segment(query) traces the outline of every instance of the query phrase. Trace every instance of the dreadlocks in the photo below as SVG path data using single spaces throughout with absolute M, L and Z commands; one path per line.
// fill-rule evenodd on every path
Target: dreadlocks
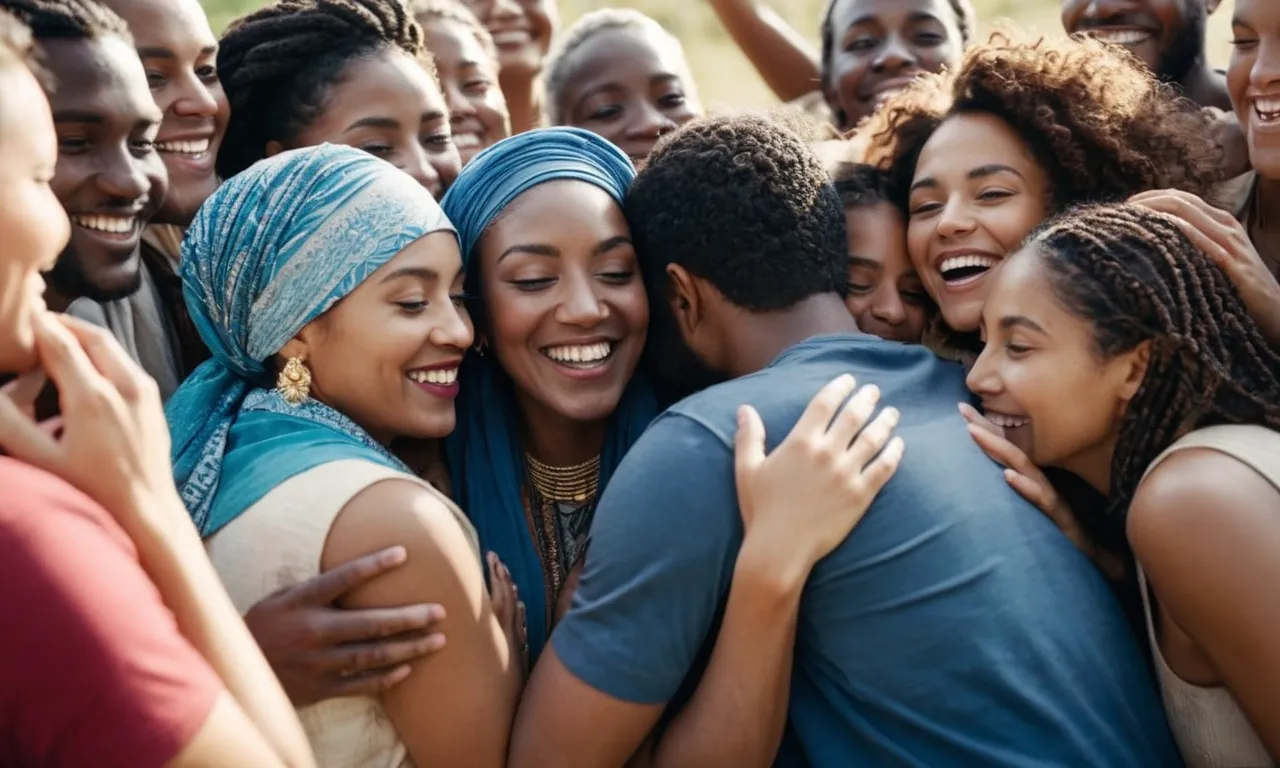
M 268 143 L 275 140 L 287 145 L 323 111 L 327 91 L 340 80 L 350 63 L 396 47 L 430 67 L 423 45 L 422 30 L 400 0 L 283 0 L 235 21 L 221 39 L 218 57 L 219 76 L 231 106 L 231 118 L 217 160 L 217 172 L 226 179 L 263 158 Z
M 1096 354 L 1105 358 L 1131 350 L 1144 342 L 1152 342 L 1150 363 L 1142 384 L 1123 418 L 1112 464 L 1110 513 L 1123 513 L 1151 462 L 1177 439 L 1196 428 L 1227 423 L 1252 423 L 1280 430 L 1280 356 L 1265 342 L 1226 274 L 1195 247 L 1168 217 L 1131 204 L 1077 208 L 1046 224 L 1029 239 L 1028 247 L 1042 258 L 1057 298 L 1068 311 L 1092 323 Z
M 110 9 L 94 0 L 0 0 L 0 8 L 8 12 L 29 28 L 32 36 L 37 40 L 60 39 L 88 39 L 114 35 L 121 37 L 133 44 L 126 23 Z

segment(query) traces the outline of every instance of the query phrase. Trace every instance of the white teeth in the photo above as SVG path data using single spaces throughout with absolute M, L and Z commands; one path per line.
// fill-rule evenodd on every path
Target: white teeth
M 1260 120 L 1264 122 L 1271 122 L 1280 121 L 1280 97 L 1259 97 L 1254 100 L 1255 111 Z
M 453 384 L 457 380 L 458 368 L 446 369 L 418 370 L 410 371 L 406 374 L 409 379 L 419 384 L 424 383 L 446 386 Z
M 1094 37 L 1105 42 L 1123 46 L 1130 46 L 1145 42 L 1153 36 L 1150 32 L 1140 30 L 1124 29 L 1095 29 L 1090 32 Z
M 990 269 L 1000 262 L 996 257 L 973 254 L 946 258 L 942 262 L 939 269 L 945 280 L 948 272 L 964 268 L 973 268 Z
M 182 154 L 196 156 L 202 155 L 208 152 L 211 143 L 209 139 L 194 141 L 156 142 L 156 150 L 163 153 Z
M 994 425 L 1004 428 L 1016 428 L 1024 426 L 1029 423 L 1029 419 L 1024 417 L 1018 417 L 992 412 L 988 412 L 983 415 Z
M 126 217 L 101 215 L 77 215 L 70 217 L 73 223 L 83 228 L 98 231 L 114 234 L 125 234 L 131 232 L 137 225 L 137 217 L 131 216 Z
M 608 358 L 612 350 L 612 342 L 601 342 L 587 345 L 572 345 L 549 347 L 544 350 L 544 354 L 556 362 L 565 363 L 595 363 Z
M 518 45 L 523 44 L 531 41 L 531 35 L 527 32 L 519 30 L 500 32 L 492 34 L 492 38 L 496 46 Z
M 454 144 L 461 149 L 467 149 L 480 146 L 481 142 L 479 136 L 473 133 L 455 133 L 453 137 Z

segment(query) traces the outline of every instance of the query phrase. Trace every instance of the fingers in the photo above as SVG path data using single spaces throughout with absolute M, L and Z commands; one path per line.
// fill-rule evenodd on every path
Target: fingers
M 36 322 L 36 339 L 43 368 L 58 389 L 60 402 L 67 411 L 66 404 L 76 400 L 83 394 L 104 388 L 103 378 L 84 351 L 80 344 L 68 329 L 47 314 Z
M 0 393 L 8 396 L 17 407 L 34 419 L 35 402 L 48 382 L 48 378 L 43 370 L 37 369 L 21 375 L 12 381 L 0 388 Z
M 517 602 L 516 589 L 509 572 L 498 556 L 491 551 L 487 557 L 487 562 L 489 574 L 491 601 L 495 614 L 504 627 L 510 627 L 517 609 Z
M 990 421 L 969 404 L 965 403 L 959 403 L 959 409 L 963 418 L 970 424 L 974 425 L 1000 437 L 1004 437 L 1004 430 Z
M 735 439 L 735 473 L 740 493 L 746 477 L 750 472 L 758 468 L 765 461 L 765 428 L 757 412 L 750 405 L 742 405 L 738 411 L 738 427 Z
M 1053 503 L 1055 499 L 1051 494 L 1049 489 L 1042 483 L 1032 479 L 1012 469 L 1005 469 L 1004 474 L 1006 481 L 1025 499 L 1043 512 L 1062 528 L 1062 522 L 1056 519 L 1056 510 Z
M 55 319 L 63 325 L 80 344 L 89 360 L 126 400 L 134 400 L 153 380 L 128 355 L 112 335 L 104 329 L 70 316 L 58 315 Z
M 1130 202 L 1180 219 L 1198 229 L 1205 235 L 1224 237 L 1239 224 L 1234 217 L 1227 212 L 1210 205 L 1195 195 L 1175 190 L 1164 190 L 1139 194 L 1130 199 Z
M 1021 474 L 1030 476 L 1039 475 L 1039 470 L 1030 461 L 1023 451 L 1002 436 L 995 435 L 980 427 L 970 424 L 969 429 L 970 434 L 984 451 L 993 459 L 1005 467 L 1012 469 Z
M 364 609 L 345 609 L 329 611 L 315 633 L 316 642 L 322 645 L 335 645 L 373 641 L 410 633 L 420 633 L 446 618 L 445 608 L 436 604 L 416 604 L 392 608 Z
M 810 434 L 822 434 L 826 432 L 841 405 L 853 391 L 856 384 L 854 377 L 846 374 L 838 377 L 823 387 L 812 399 L 793 428 L 788 440 L 793 436 L 802 436 Z
M 430 633 L 401 639 L 333 646 L 317 657 L 318 669 L 348 677 L 354 677 L 370 673 L 383 673 L 443 648 L 447 642 L 443 633 Z
M 356 676 L 337 677 L 335 683 L 324 692 L 323 699 L 358 696 L 376 696 L 389 690 L 407 678 L 412 671 L 412 667 L 406 663 L 387 671 Z
M 864 489 L 867 493 L 869 499 L 879 492 L 895 473 L 905 452 L 905 443 L 901 437 L 894 437 L 883 450 L 864 469 L 861 476 Z
M 341 565 L 286 591 L 282 596 L 282 601 L 289 606 L 309 605 L 318 606 L 331 604 L 357 587 L 402 564 L 407 560 L 407 552 L 403 547 L 395 546 L 362 557 Z
M 28 415 L 25 410 L 13 401 L 7 393 L 0 393 L 0 451 L 20 460 L 56 474 L 62 454 L 57 441 Z
M 871 423 L 860 432 L 848 450 L 848 456 L 857 471 L 864 471 L 868 464 L 884 449 L 900 419 L 900 414 L 896 408 L 889 407 L 882 410 Z
M 874 411 L 880 397 L 880 390 L 874 385 L 868 385 L 859 389 L 853 396 L 847 400 L 831 422 L 826 434 L 839 452 L 845 452 L 866 425 Z

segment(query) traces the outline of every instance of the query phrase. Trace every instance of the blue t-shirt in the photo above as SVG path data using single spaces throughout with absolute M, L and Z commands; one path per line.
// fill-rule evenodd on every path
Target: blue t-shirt
M 726 599 L 742 534 L 733 469 L 737 407 L 749 402 L 761 413 L 771 449 L 785 438 L 817 390 L 844 372 L 881 387 L 883 404 L 898 406 L 907 449 L 900 467 L 848 539 L 814 569 L 802 595 L 789 722 L 812 766 L 1038 766 L 1170 768 L 1181 764 L 1154 683 L 1125 618 L 1101 576 L 1044 515 L 1020 499 L 969 435 L 956 404 L 969 399 L 961 367 L 939 360 L 925 349 L 862 336 L 826 336 L 792 346 L 766 369 L 694 395 L 660 416 L 624 459 L 602 499 L 592 526 L 590 552 L 572 608 L 551 639 L 558 656 L 575 676 L 613 698 L 638 703 L 666 703 L 700 675 Z

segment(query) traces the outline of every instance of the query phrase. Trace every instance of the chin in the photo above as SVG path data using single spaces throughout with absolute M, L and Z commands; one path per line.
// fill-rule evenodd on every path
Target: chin
M 396 436 L 414 439 L 437 439 L 446 437 L 453 432 L 456 426 L 456 414 L 451 408 L 447 414 L 431 415 L 420 415 L 413 418 L 400 419 L 397 423 Z
M 966 301 L 961 303 L 957 303 L 940 310 L 944 320 L 951 330 L 958 333 L 971 333 L 979 330 L 981 320 L 982 306 L 982 301 Z

